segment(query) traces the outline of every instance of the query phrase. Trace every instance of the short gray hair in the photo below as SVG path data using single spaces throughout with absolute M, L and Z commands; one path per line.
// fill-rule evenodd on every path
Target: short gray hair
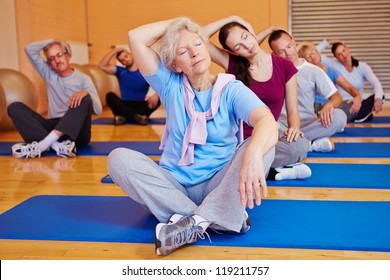
M 176 55 L 176 47 L 178 42 L 180 38 L 180 32 L 183 30 L 187 30 L 194 33 L 197 33 L 204 42 L 206 41 L 201 33 L 201 27 L 189 18 L 187 17 L 179 17 L 170 25 L 161 39 L 160 44 L 158 48 L 158 52 L 165 66 L 172 71 L 175 71 L 172 66 L 172 64 Z
M 71 54 L 69 49 L 67 49 L 71 47 L 66 43 L 66 42 L 58 40 L 54 40 L 46 45 L 42 50 L 43 50 L 43 54 L 45 55 L 46 59 L 48 59 L 47 52 L 53 45 L 57 45 L 61 47 L 61 48 L 64 53 Z

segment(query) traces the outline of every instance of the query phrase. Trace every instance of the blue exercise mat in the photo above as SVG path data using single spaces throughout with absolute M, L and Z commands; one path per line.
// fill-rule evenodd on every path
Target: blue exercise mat
M 108 155 L 114 148 L 122 147 L 135 150 L 145 154 L 149 156 L 158 156 L 162 154 L 162 152 L 159 148 L 160 142 L 154 141 L 149 142 L 145 141 L 113 141 L 109 142 L 92 142 L 88 145 L 77 149 L 77 156 L 97 156 Z M 11 146 L 17 142 L 0 142 L 0 155 L 11 155 Z M 45 155 L 51 156 L 56 155 L 54 151 L 51 151 Z
M 277 200 L 263 200 L 262 205 L 248 211 L 252 225 L 251 230 L 244 234 L 238 235 L 210 233 L 212 244 L 207 239 L 198 241 L 196 245 L 253 247 L 321 249 L 344 250 L 375 251 L 390 252 L 390 202 L 323 201 Z M 89 196 L 37 196 L 29 199 L 0 215 L 0 238 L 5 239 L 84 241 L 146 243 L 154 243 L 154 232 L 157 220 L 142 207 L 127 197 Z
M 346 127 L 342 133 L 337 133 L 331 136 L 334 137 L 390 137 L 390 128 L 383 128 L 363 127 Z
M 327 153 L 317 152 L 309 152 L 308 157 L 333 158 L 390 158 L 390 143 L 383 142 L 373 143 L 375 142 L 355 143 L 346 143 L 335 143 L 335 150 L 331 152 Z
M 390 174 L 390 164 L 350 164 L 328 163 L 306 163 L 312 169 L 312 176 L 308 178 L 300 180 L 286 180 L 274 181 L 268 180 L 267 182 L 268 186 L 305 187 L 338 188 L 357 188 L 380 189 L 390 189 L 390 177 L 387 175 Z
M 322 163 L 308 163 L 307 165 L 312 169 L 312 176 L 309 178 L 301 180 L 283 180 L 277 181 L 267 180 L 267 186 L 305 187 L 336 188 L 348 188 L 383 189 L 390 189 L 390 178 L 385 174 L 390 174 L 390 165 L 383 164 L 340 164 L 332 163 L 328 164 Z M 107 175 L 101 179 L 101 182 L 107 184 L 112 184 L 114 183 L 109 175 Z
M 371 120 L 370 121 L 361 123 L 362 124 L 368 124 L 372 123 L 379 124 L 385 124 L 390 123 L 390 116 L 373 116 L 375 117 Z M 357 124 L 355 122 L 351 122 L 349 123 L 353 123 Z
M 99 125 L 114 125 L 114 123 L 113 118 L 101 117 L 102 118 L 97 118 L 93 120 L 92 119 L 92 124 Z M 148 123 L 148 124 L 153 125 L 165 125 L 166 119 L 167 118 L 149 118 Z M 136 125 L 138 124 L 126 122 L 124 125 Z

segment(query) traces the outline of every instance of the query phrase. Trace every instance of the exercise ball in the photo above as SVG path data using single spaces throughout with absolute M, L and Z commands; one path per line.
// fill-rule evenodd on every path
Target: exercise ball
M 5 98 L 0 98 L 0 110 L 3 112 L 0 116 L 0 130 L 10 130 L 15 129 L 14 125 L 12 121 L 9 117 L 7 113 L 7 109 L 8 105 L 14 102 L 18 101 L 24 103 L 32 109 L 36 111 L 38 103 L 38 97 L 36 89 L 33 83 L 23 74 L 15 70 L 9 69 L 0 69 L 0 85 L 2 89 L 0 92 Z
M 84 65 L 93 81 L 97 89 L 102 105 L 103 106 L 107 105 L 106 104 L 106 99 L 105 97 L 108 92 L 114 92 L 116 93 L 118 91 L 117 80 L 115 76 L 107 74 L 96 65 L 90 64 L 86 64 L 88 65 Z

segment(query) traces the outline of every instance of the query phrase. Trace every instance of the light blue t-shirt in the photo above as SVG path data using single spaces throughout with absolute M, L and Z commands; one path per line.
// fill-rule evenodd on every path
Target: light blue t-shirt
M 332 82 L 336 85 L 336 81 L 337 79 L 341 74 L 339 71 L 331 67 L 326 67 L 326 73 Z M 325 98 L 321 96 L 322 95 L 318 92 L 316 92 L 316 95 L 315 102 L 319 103 L 324 104 L 328 102 L 328 99 Z
M 239 81 L 235 80 L 226 85 L 221 94 L 220 105 L 218 111 L 214 118 L 208 121 L 206 125 L 208 134 L 205 145 L 195 145 L 194 152 L 194 163 L 187 166 L 178 166 L 178 162 L 181 158 L 183 138 L 189 121 L 185 108 L 182 84 L 182 75 L 171 71 L 166 68 L 160 60 L 156 74 L 144 77 L 148 82 L 158 93 L 166 111 L 166 129 L 169 135 L 165 143 L 165 147 L 160 160 L 160 166 L 168 170 L 176 179 L 180 183 L 184 186 L 190 186 L 198 184 L 209 179 L 217 172 L 223 168 L 231 159 L 235 151 L 238 141 L 236 135 L 239 129 L 239 119 L 248 122 L 249 114 L 256 108 L 265 106 L 263 102 L 248 88 Z M 204 92 L 195 92 L 194 106 L 196 111 L 205 112 L 210 108 L 212 88 Z

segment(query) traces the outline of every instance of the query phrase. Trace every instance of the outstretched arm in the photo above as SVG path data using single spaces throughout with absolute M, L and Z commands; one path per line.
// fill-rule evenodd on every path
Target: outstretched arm
M 298 94 L 297 79 L 296 74 L 286 83 L 285 90 L 286 88 L 285 102 L 287 115 L 288 129 L 283 133 L 286 137 L 288 142 L 296 141 L 299 137 L 303 137 L 305 135 L 300 130 L 300 119 L 298 109 Z
M 158 55 L 152 47 L 158 40 L 162 37 L 169 26 L 175 19 L 171 19 L 169 20 L 161 21 L 144 25 L 131 30 L 128 33 L 129 45 L 135 62 L 138 66 L 140 71 L 143 75 L 151 75 L 155 73 L 158 67 Z
M 240 172 L 239 186 L 238 190 L 240 194 L 240 204 L 245 207 L 246 205 L 250 208 L 254 207 L 253 199 L 257 205 L 260 205 L 261 201 L 261 192 L 265 198 L 268 194 L 263 159 L 264 155 L 274 146 L 275 146 L 278 140 L 278 125 L 269 109 L 264 107 L 261 107 L 254 110 L 249 117 L 249 122 L 254 128 L 250 142 L 243 157 Z
M 348 103 L 352 103 L 352 105 L 349 110 L 350 113 L 354 113 L 359 111 L 361 107 L 362 99 L 361 101 L 361 96 L 358 90 L 350 83 L 347 80 L 341 73 L 336 79 L 336 83 L 352 96 L 352 99 L 349 100 Z
M 333 121 L 333 112 L 334 108 L 338 107 L 343 101 L 343 99 L 339 92 L 336 91 L 329 99 L 327 103 L 323 106 L 319 113 L 319 116 L 322 123 L 324 127 L 329 127 Z

